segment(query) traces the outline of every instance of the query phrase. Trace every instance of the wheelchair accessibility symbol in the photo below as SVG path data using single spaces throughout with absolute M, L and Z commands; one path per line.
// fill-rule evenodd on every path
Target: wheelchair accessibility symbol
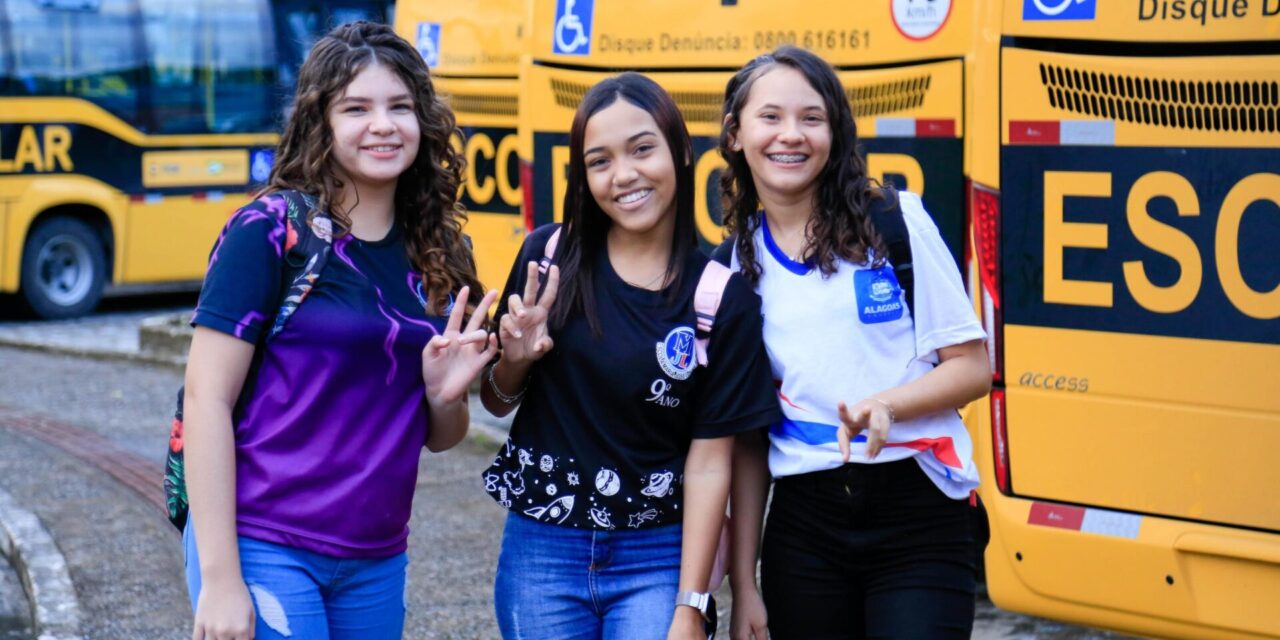
M 420 54 L 429 68 L 436 68 L 439 64 L 439 48 L 441 33 L 441 24 L 432 22 L 419 22 L 417 30 L 416 46 Z
M 573 55 L 588 55 L 590 51 L 591 29 L 594 10 L 594 0 L 557 0 L 557 7 L 554 34 L 554 53 Z

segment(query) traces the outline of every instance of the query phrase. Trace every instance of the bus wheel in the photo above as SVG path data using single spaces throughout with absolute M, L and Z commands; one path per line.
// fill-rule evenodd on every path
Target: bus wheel
M 21 293 L 28 307 L 39 317 L 48 319 L 69 318 L 86 314 L 96 307 L 101 298 L 105 282 L 106 260 L 101 240 L 91 226 L 77 219 L 68 217 L 57 217 L 39 224 L 28 237 L 23 254 L 21 274 Z

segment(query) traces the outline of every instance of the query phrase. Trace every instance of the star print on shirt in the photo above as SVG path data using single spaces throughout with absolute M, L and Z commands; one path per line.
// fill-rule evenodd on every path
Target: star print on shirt
M 628 526 L 632 528 L 639 528 L 644 522 L 656 519 L 658 514 L 657 509 L 651 508 L 639 513 L 631 514 L 629 517 L 629 522 Z

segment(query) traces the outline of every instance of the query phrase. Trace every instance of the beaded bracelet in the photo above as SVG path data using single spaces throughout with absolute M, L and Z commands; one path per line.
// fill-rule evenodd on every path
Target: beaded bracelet
M 508 405 L 518 403 L 525 393 L 525 388 L 522 387 L 518 392 L 512 395 L 508 395 L 503 392 L 496 383 L 494 371 L 496 368 L 496 363 L 489 367 L 487 377 L 488 383 L 491 389 L 499 400 L 503 403 Z

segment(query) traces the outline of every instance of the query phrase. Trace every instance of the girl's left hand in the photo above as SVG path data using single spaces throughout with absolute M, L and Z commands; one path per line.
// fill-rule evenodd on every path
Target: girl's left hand
M 869 398 L 860 401 L 851 409 L 843 402 L 838 403 L 838 411 L 842 426 L 837 432 L 838 443 L 844 462 L 848 463 L 850 456 L 850 444 L 852 439 L 862 432 L 866 431 L 866 455 L 868 460 L 874 460 L 886 442 L 893 419 L 888 404 L 881 400 Z
M 667 640 L 706 640 L 707 636 L 704 630 L 704 622 L 700 614 L 696 609 L 686 606 L 676 606 L 676 611 L 667 635 Z
M 457 295 L 444 332 L 432 338 L 423 350 L 422 371 L 428 402 L 434 406 L 452 403 L 461 400 L 483 368 L 497 354 L 497 337 L 488 333 L 482 326 L 490 307 L 499 294 L 496 290 L 490 290 L 475 309 L 466 325 L 465 331 L 460 330 L 470 289 L 464 286 Z

